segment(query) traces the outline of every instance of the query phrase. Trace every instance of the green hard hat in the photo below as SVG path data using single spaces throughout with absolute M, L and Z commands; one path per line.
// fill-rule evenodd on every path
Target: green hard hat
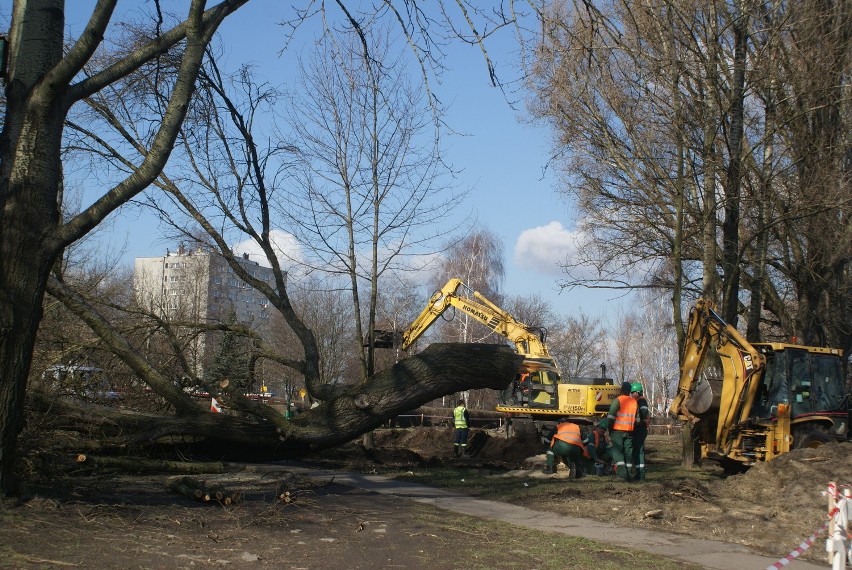
M 631 385 L 631 392 L 643 392 L 643 388 L 640 382 L 633 382 Z

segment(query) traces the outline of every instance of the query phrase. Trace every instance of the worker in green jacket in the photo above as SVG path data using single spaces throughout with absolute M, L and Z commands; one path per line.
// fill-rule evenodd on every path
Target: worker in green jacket
M 636 382 L 631 383 L 631 395 L 637 399 L 637 414 L 635 427 L 633 433 L 633 463 L 635 471 L 633 477 L 635 481 L 641 482 L 645 481 L 645 443 L 649 429 L 650 419 L 650 410 L 647 400 L 644 396 L 642 383 Z
M 633 436 L 638 408 L 637 399 L 631 395 L 631 382 L 622 382 L 621 393 L 612 403 L 607 417 L 600 421 L 609 429 L 611 447 L 611 452 L 616 470 L 616 475 L 627 481 L 631 481 L 631 473 L 633 465 Z

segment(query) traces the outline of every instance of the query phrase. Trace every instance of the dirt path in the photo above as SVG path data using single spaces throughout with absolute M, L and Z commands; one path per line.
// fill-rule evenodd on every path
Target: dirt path
M 273 467 L 263 472 L 240 471 L 205 477 L 208 487 L 240 490 L 240 501 L 227 506 L 178 495 L 166 485 L 177 478 L 168 474 L 137 476 L 107 472 L 45 475 L 33 495 L 20 502 L 0 504 L 0 568 L 191 568 L 224 566 L 239 568 L 458 568 L 458 554 L 478 547 L 484 568 L 529 568 L 531 559 L 523 555 L 544 535 L 513 537 L 504 523 L 473 529 L 477 521 L 425 504 L 374 493 L 327 477 L 312 481 Z M 314 468 L 330 466 L 359 474 L 386 474 L 406 482 L 439 485 L 471 497 L 497 498 L 516 507 L 534 506 L 549 517 L 581 517 L 640 533 L 721 541 L 748 547 L 777 560 L 810 536 L 825 521 L 826 499 L 820 495 L 829 481 L 847 484 L 852 473 L 852 443 L 836 444 L 794 452 L 739 476 L 724 478 L 711 468 L 685 472 L 679 468 L 676 438 L 658 438 L 649 440 L 649 482 L 634 486 L 607 478 L 589 477 L 572 481 L 562 473 L 550 477 L 533 468 L 536 446 L 476 433 L 474 458 L 452 459 L 451 432 L 436 428 L 376 431 L 377 449 L 367 453 L 354 444 L 316 458 Z M 589 563 L 603 569 L 631 563 L 631 559 L 619 560 L 620 549 L 592 547 Z M 576 545 L 560 544 L 566 555 L 553 546 L 553 558 L 534 561 L 537 568 L 561 568 L 560 560 L 579 553 Z M 803 558 L 824 565 L 824 534 Z M 650 566 L 665 568 L 666 561 L 654 560 Z M 460 512 L 487 517 L 488 512 Z
M 333 482 L 334 474 L 313 480 L 296 476 L 287 469 L 266 465 L 260 470 L 243 470 L 205 478 L 206 485 L 244 491 L 238 502 L 227 506 L 174 494 L 167 484 L 176 478 L 160 475 L 75 477 L 41 495 L 15 504 L 4 504 L 0 514 L 0 568 L 138 568 L 329 569 L 427 568 L 431 570 L 517 568 L 563 569 L 566 562 L 576 567 L 589 567 L 591 559 L 599 560 L 598 569 L 614 570 L 638 559 L 630 551 L 615 552 L 530 531 L 524 533 L 509 525 L 457 515 L 434 506 Z M 673 561 L 639 554 L 640 567 L 680 570 L 692 568 Z M 545 536 L 548 547 L 539 553 L 530 546 L 542 543 Z
M 743 545 L 771 556 L 784 557 L 822 527 L 827 519 L 828 504 L 824 492 L 830 482 L 852 488 L 852 442 L 833 443 L 816 448 L 796 450 L 767 463 L 756 465 L 744 473 L 728 477 L 712 462 L 700 469 L 687 470 L 680 466 L 680 445 L 678 436 L 650 436 L 647 445 L 648 481 L 643 484 L 629 485 L 609 477 L 586 477 L 578 481 L 567 479 L 563 472 L 555 476 L 546 475 L 531 467 L 543 460 L 543 447 L 483 434 L 473 440 L 478 451 L 473 459 L 454 464 L 451 458 L 451 431 L 436 428 L 390 431 L 376 441 L 386 447 L 384 454 L 393 459 L 393 448 L 415 453 L 423 460 L 411 468 L 416 480 L 426 482 L 440 472 L 440 465 L 476 472 L 477 484 L 469 479 L 463 484 L 451 480 L 441 483 L 474 495 L 501 500 L 524 506 L 534 504 L 547 511 L 569 516 L 590 518 L 626 527 L 673 533 Z M 819 563 L 826 561 L 825 542 L 828 533 L 823 529 L 813 546 L 802 555 L 804 559 Z M 368 471 L 375 462 L 358 463 L 357 452 L 341 465 Z

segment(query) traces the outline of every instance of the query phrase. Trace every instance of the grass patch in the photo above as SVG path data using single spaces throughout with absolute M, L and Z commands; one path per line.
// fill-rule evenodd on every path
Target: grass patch
M 429 527 L 457 537 L 466 537 L 465 546 L 459 553 L 459 567 L 487 570 L 498 568 L 517 568 L 547 570 L 563 570 L 567 568 L 594 568 L 598 570 L 622 570 L 626 568 L 654 568 L 660 570 L 680 570 L 697 569 L 701 567 L 635 550 L 608 546 L 590 540 L 553 533 L 547 533 L 507 524 L 496 524 L 492 521 L 457 514 L 418 504 L 414 515 L 418 521 Z M 438 560 L 431 560 L 429 552 L 424 552 L 424 567 Z

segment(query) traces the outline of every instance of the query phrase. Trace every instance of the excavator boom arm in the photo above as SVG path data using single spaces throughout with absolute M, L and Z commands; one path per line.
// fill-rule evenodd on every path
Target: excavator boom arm
M 400 346 L 403 350 L 407 350 L 444 312 L 450 305 L 449 299 L 454 296 L 456 291 L 462 284 L 461 280 L 454 278 L 449 280 L 445 286 L 440 290 L 435 292 L 430 299 L 427 305 L 402 334 L 402 338 Z
M 702 413 L 710 406 L 711 398 L 707 384 L 697 376 L 710 347 L 714 343 L 721 360 L 723 378 L 721 391 L 719 395 L 719 415 L 716 438 L 722 448 L 729 438 L 732 428 L 747 419 L 757 388 L 756 379 L 765 366 L 765 358 L 733 327 L 726 323 L 716 311 L 715 305 L 708 299 L 699 299 L 691 311 L 681 363 L 681 371 L 677 392 L 670 406 L 670 412 L 682 420 L 698 421 L 696 414 Z
M 423 310 L 402 333 L 397 334 L 395 345 L 406 351 L 448 308 L 453 307 L 481 323 L 493 331 L 514 343 L 518 353 L 533 357 L 540 357 L 547 360 L 546 364 L 539 364 L 538 367 L 555 369 L 545 344 L 544 333 L 536 334 L 537 329 L 520 322 L 479 293 L 471 290 L 459 279 L 453 277 L 439 290 L 434 293 Z M 473 298 L 459 295 L 459 289 L 468 289 Z M 385 336 L 385 331 L 376 331 Z

